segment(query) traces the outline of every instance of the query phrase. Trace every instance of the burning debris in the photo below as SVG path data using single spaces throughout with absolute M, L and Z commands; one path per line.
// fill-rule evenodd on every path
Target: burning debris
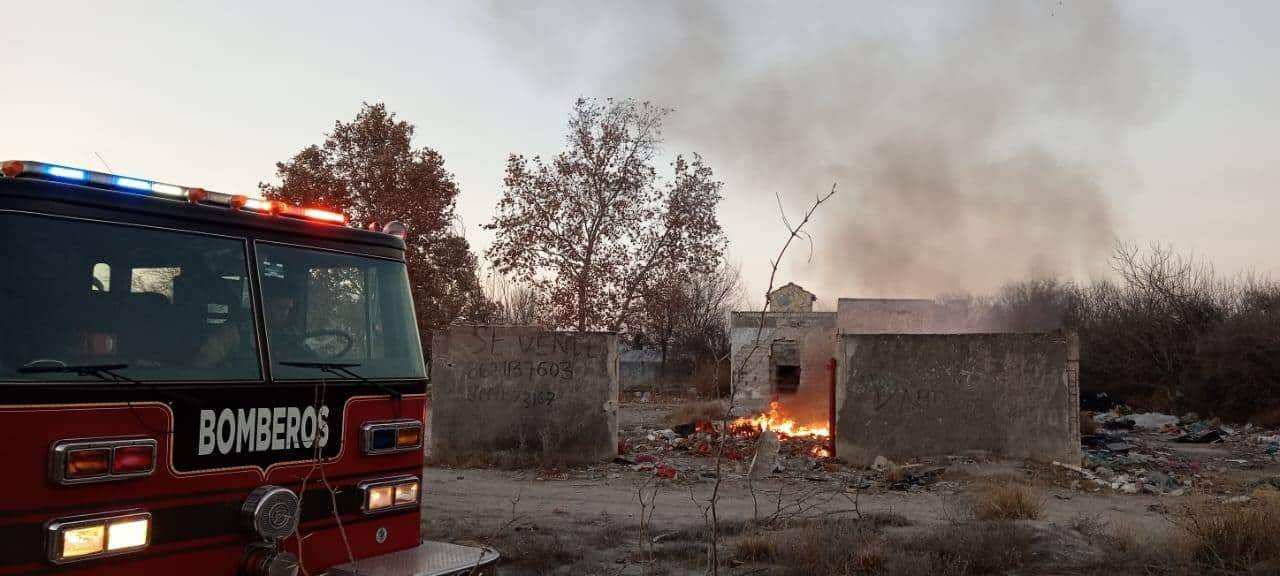
M 737 433 L 758 434 L 768 431 L 776 432 L 782 440 L 795 437 L 813 437 L 830 438 L 829 422 L 812 422 L 806 425 L 802 425 L 795 419 L 785 414 L 781 403 L 777 401 L 772 401 L 768 412 L 751 417 L 738 418 L 730 423 L 731 430 Z
M 748 468 L 748 473 L 756 477 L 788 471 L 809 472 L 840 467 L 832 459 L 830 426 L 825 422 L 808 420 L 789 412 L 784 403 L 772 402 L 767 412 L 730 420 L 713 418 L 705 412 L 680 423 L 673 423 L 670 428 L 645 431 L 641 436 L 634 436 L 620 445 L 621 456 L 615 463 L 628 464 L 639 471 L 655 470 L 658 464 L 690 458 L 704 468 L 719 454 L 723 461 Z M 697 411 L 684 411 L 685 418 Z
M 735 419 L 729 425 L 734 438 L 748 444 L 743 448 L 750 450 L 755 446 L 756 453 L 754 469 L 759 468 L 760 446 L 770 446 L 770 458 L 775 461 L 766 466 L 773 472 L 781 471 L 783 458 L 811 461 L 811 467 L 821 467 L 821 462 L 832 457 L 830 428 L 828 422 L 810 421 L 804 423 L 788 413 L 782 403 L 773 400 L 767 412 L 752 416 Z

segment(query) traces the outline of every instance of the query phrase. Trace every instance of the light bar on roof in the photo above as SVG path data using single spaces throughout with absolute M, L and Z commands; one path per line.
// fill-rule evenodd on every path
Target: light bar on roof
M 312 208 L 304 208 L 302 212 L 305 217 L 316 220 L 326 221 L 338 224 L 346 224 L 346 217 L 344 214 L 323 210 Z
M 76 169 L 59 166 L 45 166 L 45 172 L 50 175 L 65 179 L 81 180 L 85 180 L 86 176 L 84 171 Z
M 142 193 L 204 205 L 220 205 L 236 210 L 246 210 L 266 215 L 276 215 L 346 226 L 347 220 L 346 214 L 315 208 L 292 207 L 282 202 L 216 192 L 198 188 L 181 186 L 33 161 L 0 161 L 0 175 L 11 177 L 29 177 L 58 180 L 72 180 L 100 187 L 137 194 Z

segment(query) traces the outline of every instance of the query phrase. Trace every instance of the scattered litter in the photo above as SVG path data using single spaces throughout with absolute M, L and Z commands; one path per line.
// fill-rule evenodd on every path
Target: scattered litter
M 946 469 L 945 467 L 926 467 L 913 465 L 900 468 L 902 475 L 902 479 L 890 483 L 889 488 L 893 490 L 904 491 L 909 491 L 930 485 L 937 481 L 942 476 Z
M 1184 443 L 1188 443 L 1205 444 L 1222 442 L 1225 435 L 1224 431 L 1214 428 L 1207 428 L 1196 432 L 1190 432 L 1177 437 L 1173 442 Z
M 1181 493 L 1183 486 L 1169 475 L 1157 470 L 1149 470 L 1144 477 L 1144 487 L 1150 488 L 1153 493 L 1161 493 L 1166 494 Z
M 1180 419 L 1176 416 L 1152 412 L 1148 413 L 1134 414 L 1128 417 L 1133 423 L 1135 428 L 1146 430 L 1161 430 L 1178 424 Z

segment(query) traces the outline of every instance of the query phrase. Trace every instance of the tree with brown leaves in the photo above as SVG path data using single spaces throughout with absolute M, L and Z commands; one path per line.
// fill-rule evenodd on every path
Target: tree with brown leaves
M 488 312 L 476 272 L 477 261 L 466 240 L 454 228 L 454 208 L 459 189 L 439 152 L 427 147 L 413 148 L 414 125 L 399 120 L 381 104 L 365 104 L 352 123 L 337 122 L 322 144 L 309 146 L 287 161 L 276 164 L 278 184 L 259 183 L 264 196 L 292 204 L 318 206 L 342 210 L 350 216 L 352 224 L 360 227 L 397 220 L 407 225 L 406 258 L 419 323 L 426 345 L 430 339 L 430 329 L 442 327 L 457 320 L 479 320 Z
M 715 213 L 722 186 L 699 156 L 674 158 L 672 178 L 664 182 L 652 164 L 662 151 L 661 127 L 670 110 L 631 100 L 599 100 L 579 98 L 574 104 L 568 124 L 567 149 L 547 162 L 514 154 L 508 159 L 503 195 L 488 227 L 497 234 L 486 254 L 497 269 L 533 286 L 549 300 L 548 316 L 553 323 L 582 331 L 598 327 L 614 331 L 625 329 L 640 309 L 644 294 L 657 278 L 713 269 L 719 262 L 725 242 Z

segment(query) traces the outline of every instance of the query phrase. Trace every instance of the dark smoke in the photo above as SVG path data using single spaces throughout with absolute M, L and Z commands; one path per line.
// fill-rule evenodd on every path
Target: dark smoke
M 838 180 L 843 193 L 820 217 L 812 270 L 826 296 L 931 296 L 941 292 L 988 291 L 1010 279 L 1046 275 L 1079 275 L 1102 266 L 1117 234 L 1105 177 L 1124 170 L 1122 135 L 1132 127 L 1151 120 L 1170 103 L 1183 74 L 1181 45 L 1142 28 L 1114 2 L 1028 2 L 946 3 L 887 8 L 872 4 L 698 2 L 494 4 L 482 16 L 481 25 L 510 65 L 551 86 L 581 86 L 581 93 L 646 99 L 679 109 L 667 133 L 683 147 L 702 152 L 725 178 L 734 201 L 773 218 L 772 195 L 779 190 L 794 210 Z

